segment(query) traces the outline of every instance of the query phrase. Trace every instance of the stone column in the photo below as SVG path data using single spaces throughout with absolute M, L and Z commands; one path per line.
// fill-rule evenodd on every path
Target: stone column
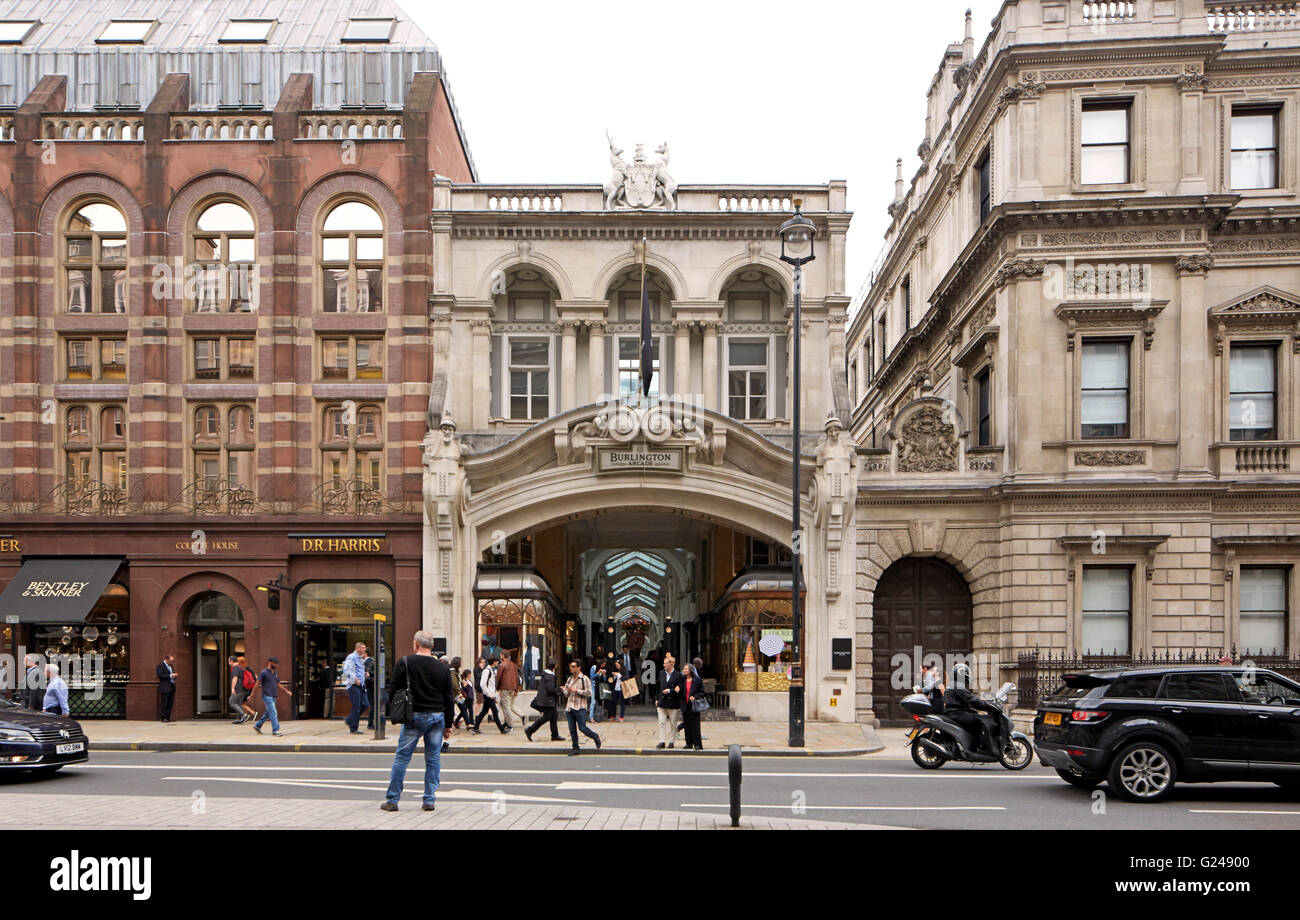
M 472 414 L 471 427 L 475 430 L 484 430 L 488 428 L 491 404 L 489 375 L 476 371 L 472 388 Z M 477 319 L 470 321 L 472 368 L 477 370 L 486 368 L 490 366 L 491 321 L 486 319 Z M 453 404 L 457 401 L 453 396 L 447 403 Z
M 561 412 L 574 408 L 576 403 L 576 346 L 577 322 L 572 320 L 563 320 L 559 323 L 562 335 L 559 373 L 560 379 L 560 404 L 557 410 Z
M 673 326 L 675 335 L 674 356 L 674 393 L 679 399 L 690 390 L 690 367 L 691 321 L 675 320 Z
M 1179 408 L 1178 412 L 1179 478 L 1206 478 L 1210 476 L 1208 446 L 1211 440 L 1209 408 L 1211 371 L 1208 354 L 1208 326 L 1204 301 L 1204 283 L 1213 261 L 1208 254 L 1177 258 L 1179 322 Z
M 605 370 L 604 337 L 606 324 L 603 320 L 590 321 L 589 328 L 588 361 L 590 380 L 590 402 L 595 403 L 601 400 L 601 396 L 606 393 L 605 384 Z
M 718 348 L 717 333 L 722 323 L 712 320 L 702 322 L 703 335 L 702 386 L 705 408 L 720 412 L 718 392 Z

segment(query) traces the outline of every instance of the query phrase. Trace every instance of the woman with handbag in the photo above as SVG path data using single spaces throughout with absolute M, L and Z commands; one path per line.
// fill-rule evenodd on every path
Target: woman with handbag
M 681 701 L 682 720 L 684 725 L 686 750 L 703 751 L 701 732 L 701 713 L 710 707 L 704 693 L 702 680 L 692 665 L 688 664 L 683 669 L 683 689 Z
M 612 692 L 608 705 L 608 716 L 611 721 L 616 720 L 623 723 L 626 704 L 623 689 L 622 663 L 616 660 L 611 667 L 609 677 L 612 687 Z

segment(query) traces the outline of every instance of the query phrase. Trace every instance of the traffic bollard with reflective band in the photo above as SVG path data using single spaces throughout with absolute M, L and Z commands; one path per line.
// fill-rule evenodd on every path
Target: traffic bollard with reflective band
M 732 827 L 739 827 L 740 819 L 740 786 L 742 778 L 742 758 L 740 745 L 729 745 L 728 758 L 728 765 L 730 792 L 730 814 Z

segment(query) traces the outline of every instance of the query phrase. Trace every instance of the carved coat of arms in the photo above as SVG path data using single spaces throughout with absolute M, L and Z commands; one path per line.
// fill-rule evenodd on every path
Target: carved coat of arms
M 604 186 L 605 209 L 610 210 L 620 207 L 644 209 L 660 206 L 669 210 L 675 209 L 677 185 L 667 171 L 669 156 L 668 146 L 666 142 L 656 149 L 656 158 L 652 160 L 645 154 L 643 144 L 637 144 L 631 164 L 622 157 L 623 151 L 609 138 L 611 164 L 613 171 L 610 181 Z
M 942 411 L 936 407 L 928 406 L 920 409 L 903 425 L 899 440 L 897 468 L 899 472 L 913 472 L 922 473 L 955 471 L 957 467 L 957 447 L 955 427 L 946 420 Z

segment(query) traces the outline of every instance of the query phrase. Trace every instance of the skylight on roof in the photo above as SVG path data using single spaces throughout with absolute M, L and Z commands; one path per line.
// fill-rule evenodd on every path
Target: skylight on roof
M 143 43 L 155 26 L 157 20 L 111 20 L 105 29 L 96 40 L 99 43 Z
M 218 41 L 222 43 L 257 43 L 266 42 L 276 22 L 274 19 L 234 19 L 229 21 Z
M 40 23 L 35 20 L 5 20 L 0 22 L 0 44 L 22 44 L 31 34 Z
M 342 38 L 343 41 L 363 42 L 389 42 L 395 23 L 395 18 L 351 18 Z

